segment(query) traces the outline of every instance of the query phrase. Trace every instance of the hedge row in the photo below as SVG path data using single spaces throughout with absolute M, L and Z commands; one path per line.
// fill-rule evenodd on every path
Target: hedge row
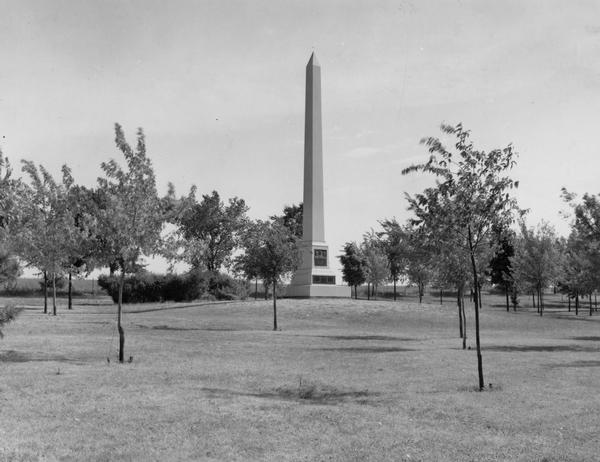
M 247 282 L 236 280 L 225 274 L 217 274 L 206 271 L 194 271 L 181 275 L 174 274 L 160 275 L 149 273 L 143 273 L 126 276 L 123 291 L 123 303 L 137 303 L 171 301 L 191 301 L 203 298 L 221 300 L 227 300 L 246 299 L 249 289 Z M 98 284 L 107 291 L 115 303 L 118 301 L 119 275 L 101 275 L 98 279 Z

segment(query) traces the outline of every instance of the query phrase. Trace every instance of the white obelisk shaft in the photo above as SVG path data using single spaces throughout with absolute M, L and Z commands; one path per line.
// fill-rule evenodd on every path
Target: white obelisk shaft
M 321 68 L 313 52 L 306 68 L 305 130 L 304 157 L 304 184 L 303 235 L 302 240 L 306 242 L 325 242 L 324 226 L 323 179 L 322 125 L 321 108 Z

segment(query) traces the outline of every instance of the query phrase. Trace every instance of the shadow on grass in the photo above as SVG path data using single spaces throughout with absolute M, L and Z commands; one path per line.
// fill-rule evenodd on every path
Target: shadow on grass
M 574 337 L 570 338 L 573 340 L 584 341 L 600 341 L 600 336 L 582 336 L 580 337 Z
M 325 351 L 332 351 L 354 353 L 381 353 L 402 352 L 406 352 L 415 351 L 417 350 L 407 348 L 393 347 L 375 347 L 377 346 L 370 347 L 350 347 L 328 348 L 318 348 L 318 350 Z
M 490 345 L 490 346 L 481 347 L 483 351 L 510 352 L 596 352 L 600 351 L 600 347 L 594 347 L 575 345 Z
M 0 362 L 26 363 L 27 362 L 50 362 L 54 361 L 61 362 L 72 362 L 72 360 L 60 355 L 49 355 L 35 354 L 15 351 L 13 350 L 7 350 L 9 351 L 0 352 Z
M 392 336 L 378 335 L 316 335 L 310 337 L 327 338 L 337 340 L 346 340 L 350 341 L 357 340 L 367 340 L 390 341 L 412 341 L 416 339 L 410 338 L 405 338 Z
M 137 325 L 137 327 L 144 329 L 160 330 L 171 331 L 214 331 L 221 332 L 236 331 L 236 329 L 228 328 L 211 327 L 201 328 L 197 328 L 177 327 L 165 325 L 148 326 L 142 325 Z
M 378 393 L 374 393 L 367 390 L 341 390 L 336 387 L 308 382 L 301 383 L 297 386 L 286 386 L 277 388 L 273 391 L 257 392 L 242 392 L 228 389 L 212 388 L 202 388 L 202 391 L 209 393 L 212 397 L 228 399 L 233 396 L 249 397 L 269 399 L 274 399 L 289 400 L 314 404 L 328 404 L 333 405 L 351 400 L 355 401 L 361 404 L 367 404 L 367 398 L 380 395 Z
M 600 360 L 589 360 L 587 361 L 583 360 L 578 361 L 574 361 L 566 363 L 560 363 L 546 364 L 545 366 L 552 369 L 557 368 L 577 368 L 596 367 L 600 367 Z

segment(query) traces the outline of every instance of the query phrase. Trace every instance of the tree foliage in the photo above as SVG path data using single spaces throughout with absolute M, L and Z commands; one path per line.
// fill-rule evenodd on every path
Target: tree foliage
M 523 221 L 520 225 L 520 233 L 515 240 L 515 246 L 514 256 L 509 259 L 512 269 L 512 277 L 514 282 L 521 291 L 535 293 L 538 298 L 540 316 L 543 315 L 543 289 L 556 282 L 561 268 L 561 254 L 559 240 L 553 227 L 543 221 L 536 229 L 527 228 Z
M 364 258 L 366 271 L 365 270 L 366 281 L 368 284 L 373 286 L 373 292 L 376 297 L 378 285 L 387 280 L 389 274 L 388 265 L 388 261 L 381 241 L 375 232 L 371 231 L 363 236 L 363 241 L 361 245 L 361 252 Z
M 279 215 L 270 216 L 271 220 L 280 220 L 285 227 L 288 228 L 291 233 L 299 239 L 303 238 L 302 237 L 303 231 L 303 203 L 296 205 L 292 204 L 291 206 L 286 205 L 284 207 L 282 215 L 278 216 Z
M 357 287 L 367 281 L 366 280 L 367 262 L 358 245 L 354 242 L 348 242 L 344 244 L 343 250 L 343 254 L 338 256 L 342 267 L 343 280 L 348 283 L 348 285 L 355 288 L 355 298 L 357 298 Z
M 385 219 L 379 223 L 383 229 L 378 235 L 381 242 L 382 247 L 387 259 L 387 267 L 389 271 L 389 279 L 392 280 L 394 287 L 394 300 L 397 300 L 397 283 L 400 277 L 406 273 L 408 264 L 408 246 L 406 230 L 395 219 Z
M 248 209 L 244 200 L 236 197 L 229 199 L 227 206 L 222 200 L 218 192 L 214 190 L 211 195 L 203 195 L 200 203 L 196 202 L 194 196 L 190 198 L 190 205 L 185 208 L 176 221 L 181 239 L 180 244 L 189 249 L 182 254 L 185 261 L 195 268 L 204 267 L 210 271 L 218 272 L 223 265 L 229 264 L 233 250 L 240 245 L 240 237 L 247 224 L 246 213 Z

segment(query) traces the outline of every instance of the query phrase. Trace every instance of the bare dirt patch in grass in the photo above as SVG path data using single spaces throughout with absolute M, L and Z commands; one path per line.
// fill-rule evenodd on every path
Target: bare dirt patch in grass
M 367 398 L 378 395 L 378 393 L 371 393 L 367 390 L 345 390 L 329 385 L 310 382 L 302 382 L 296 385 L 289 385 L 278 387 L 273 390 L 255 392 L 234 390 L 225 388 L 202 388 L 202 391 L 206 392 L 213 398 L 228 399 L 232 397 L 249 397 L 279 400 L 289 400 L 314 404 L 325 404 L 334 405 L 351 400 L 355 400 L 361 404 L 367 403 Z

